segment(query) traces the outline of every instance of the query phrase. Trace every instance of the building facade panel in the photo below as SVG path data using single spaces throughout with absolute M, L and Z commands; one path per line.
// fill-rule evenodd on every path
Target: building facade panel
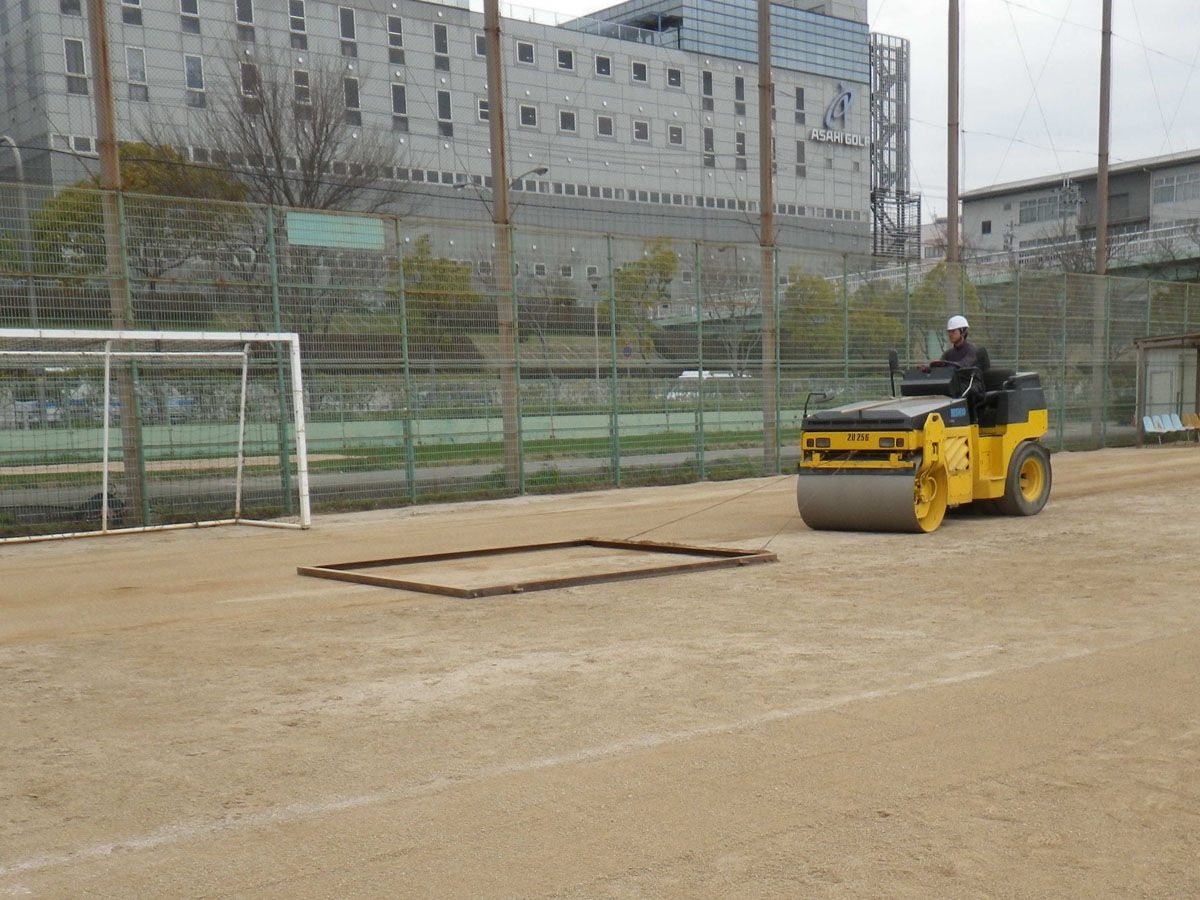
M 626 40 L 567 24 L 563 27 L 512 19 L 502 20 L 508 158 L 514 175 L 545 166 L 514 214 L 536 224 L 555 221 L 560 207 L 600 230 L 623 230 L 639 216 L 681 237 L 704 236 L 724 226 L 733 234 L 752 218 L 758 207 L 757 70 L 743 34 L 753 35 L 754 0 L 705 3 L 633 1 L 600 14 Z M 398 153 L 392 181 L 409 196 L 405 210 L 433 217 L 460 215 L 480 198 L 454 184 L 486 185 L 491 176 L 482 16 L 461 7 L 409 1 L 349 0 L 339 3 L 228 0 L 143 0 L 133 16 L 122 4 L 108 4 L 116 116 L 122 141 L 169 134 L 199 162 L 210 161 L 216 149 L 200 145 L 200 124 L 225 95 L 271 68 L 300 83 L 325 66 L 341 72 L 349 102 L 346 126 L 389 135 Z M 845 19 L 775 4 L 775 193 L 780 234 L 805 246 L 858 252 L 870 249 L 869 81 L 865 13 L 858 2 L 824 5 L 855 17 Z M 9 25 L 0 44 L 5 83 L 0 93 L 4 116 L 0 131 L 18 133 L 31 179 L 68 185 L 96 171 L 91 62 L 85 17 L 53 10 L 24 14 L 19 0 L 0 0 Z M 83 41 L 87 93 L 70 92 L 64 40 Z M 707 52 L 687 45 L 688 34 L 711 41 Z M 653 16 L 659 31 L 638 29 Z M 831 105 L 840 116 L 827 121 Z

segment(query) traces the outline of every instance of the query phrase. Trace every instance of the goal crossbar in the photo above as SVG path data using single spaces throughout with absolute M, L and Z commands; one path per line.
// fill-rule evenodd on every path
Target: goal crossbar
M 20 350 L 0 349 L 0 358 L 31 357 L 58 360 L 84 359 L 103 360 L 104 378 L 102 429 L 102 484 L 99 500 L 100 530 L 74 532 L 0 537 L 0 543 L 25 542 L 62 538 L 234 524 L 307 529 L 311 524 L 307 445 L 299 337 L 296 333 L 274 332 L 196 332 L 176 331 L 0 328 L 0 341 L 17 341 L 25 346 Z M 110 496 L 109 492 L 112 366 L 113 360 L 164 359 L 202 359 L 241 360 L 234 508 L 232 517 L 185 523 L 147 524 L 131 527 L 110 527 Z M 297 523 L 249 518 L 242 515 L 249 363 L 254 345 L 286 345 L 289 361 L 296 461 L 299 514 Z M 137 342 L 182 343 L 241 344 L 242 350 L 130 350 L 118 345 Z M 103 342 L 103 350 L 54 349 L 51 344 Z

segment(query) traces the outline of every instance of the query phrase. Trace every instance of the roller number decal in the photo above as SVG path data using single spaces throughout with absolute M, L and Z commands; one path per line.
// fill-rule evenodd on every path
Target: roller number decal
M 849 432 L 847 438 L 849 442 L 869 442 L 869 433 L 857 432 Z

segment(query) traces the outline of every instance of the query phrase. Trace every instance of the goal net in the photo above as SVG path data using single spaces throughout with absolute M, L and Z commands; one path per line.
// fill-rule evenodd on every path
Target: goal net
M 0 329 L 0 541 L 25 541 L 60 537 L 224 524 L 250 524 L 305 528 L 311 524 L 299 342 L 296 334 Z

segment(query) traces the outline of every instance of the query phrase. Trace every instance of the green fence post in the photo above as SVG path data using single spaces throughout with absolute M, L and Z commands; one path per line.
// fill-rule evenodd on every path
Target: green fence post
M 616 312 L 612 244 L 612 234 L 607 234 L 606 239 L 606 246 L 609 294 L 610 331 L 610 359 L 611 369 L 610 392 L 610 464 L 614 486 L 621 487 L 618 374 L 617 353 L 617 316 Z
M 402 244 L 400 240 L 400 222 L 398 216 L 394 221 L 397 266 L 403 376 L 405 392 L 405 406 L 402 426 L 405 446 L 405 477 L 409 501 L 414 506 L 417 502 L 417 488 L 415 470 L 415 449 L 413 445 L 412 419 L 414 401 L 407 321 L 407 303 Z
M 1147 284 L 1146 311 L 1145 320 L 1145 335 L 1150 337 L 1152 326 L 1152 311 L 1153 289 L 1153 282 L 1148 279 Z
M 521 398 L 521 386 L 522 376 L 520 362 L 520 328 L 518 280 L 515 276 L 510 279 L 513 331 L 513 366 L 516 389 L 515 389 L 516 455 L 516 462 L 518 473 L 518 495 L 526 494 L 526 481 L 523 456 L 523 420 Z M 516 273 L 516 255 L 511 236 L 513 226 L 509 223 L 506 227 L 511 235 L 508 242 L 509 256 L 509 272 Z
M 775 475 L 782 471 L 781 451 L 782 447 L 781 430 L 782 416 L 781 412 L 782 380 L 782 371 L 780 329 L 781 320 L 779 282 L 779 249 L 776 245 L 773 249 L 773 280 L 772 289 L 774 297 L 774 339 L 775 343 L 774 362 L 776 371 L 775 384 L 775 424 L 776 446 L 774 457 L 776 465 Z
M 904 292 L 905 304 L 905 348 L 903 360 L 905 366 L 910 366 L 912 341 L 911 332 L 911 285 L 910 281 L 911 269 L 911 261 L 905 260 L 904 267 L 905 288 Z
M 1111 343 L 1111 300 L 1112 278 L 1105 275 L 1105 305 L 1103 378 L 1101 389 L 1101 447 L 1107 446 L 1107 419 L 1112 376 Z
M 151 525 L 146 469 L 144 434 L 137 389 L 139 378 L 139 367 L 136 360 L 131 360 L 130 365 L 131 384 L 129 413 L 132 417 L 133 447 L 122 447 L 122 462 L 127 468 L 132 453 L 139 489 L 141 521 L 143 525 Z M 116 196 L 117 204 L 117 232 L 121 263 L 121 278 L 125 288 L 124 304 L 127 327 L 131 329 L 136 327 L 135 316 L 132 301 L 132 288 L 129 276 L 129 258 L 127 238 L 127 217 L 124 193 L 118 192 Z
M 848 296 L 847 253 L 842 254 L 843 269 L 841 283 L 841 288 L 843 311 L 843 375 L 844 383 L 848 389 L 849 383 L 849 347 Z
M 1059 444 L 1058 449 L 1062 450 L 1065 446 L 1067 375 L 1067 272 L 1062 275 L 1063 283 L 1061 297 L 1061 318 L 1060 375 L 1059 408 Z
M 702 298 L 703 300 L 700 245 L 698 241 L 694 243 L 694 256 L 696 307 L 696 335 L 699 372 L 698 385 L 698 395 L 695 420 L 697 466 L 699 479 L 704 480 L 706 476 L 705 468 L 704 375 L 704 344 Z
M 1016 269 L 1014 273 L 1015 300 L 1014 307 L 1014 368 L 1019 371 L 1020 367 L 1021 317 L 1021 300 L 1020 277 L 1020 270 Z
M 290 446 L 288 404 L 289 392 L 286 381 L 283 348 L 277 345 L 275 351 L 279 416 L 277 431 L 282 490 L 286 515 L 294 514 L 294 506 L 291 493 Z M 265 209 L 266 216 L 268 261 L 272 309 L 273 331 L 283 333 L 279 287 L 279 276 L 274 209 L 268 205 Z

